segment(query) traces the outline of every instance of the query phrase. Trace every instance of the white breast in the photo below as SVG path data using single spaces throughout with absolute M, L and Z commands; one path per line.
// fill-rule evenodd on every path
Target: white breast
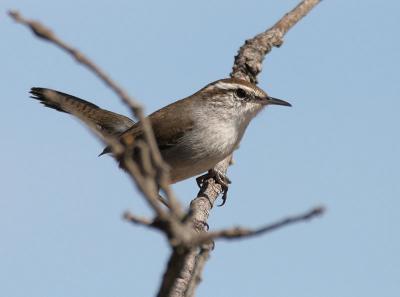
M 207 122 L 199 122 L 199 125 L 185 135 L 175 147 L 164 154 L 164 158 L 171 167 L 171 177 L 173 183 L 187 178 L 193 176 L 201 174 L 214 167 L 219 162 L 228 156 L 237 147 L 239 140 L 237 130 L 233 125 L 219 121 L 211 121 Z
M 204 114 L 199 111 L 193 114 L 194 124 L 193 129 L 187 132 L 174 147 L 163 153 L 163 157 L 171 167 L 171 177 L 173 182 L 175 182 L 189 177 L 200 174 L 212 168 L 230 154 L 237 148 L 246 128 L 251 120 L 251 116 L 245 116 L 235 112 L 227 113 L 225 109 L 225 114 L 217 111 L 213 114 Z
M 241 138 L 240 127 L 238 127 L 236 119 L 229 116 L 223 118 L 219 113 L 214 116 L 199 114 L 197 119 L 195 122 L 196 127 L 192 131 L 191 135 L 187 139 L 196 153 L 198 158 L 202 158 L 206 157 L 221 160 L 233 152 Z

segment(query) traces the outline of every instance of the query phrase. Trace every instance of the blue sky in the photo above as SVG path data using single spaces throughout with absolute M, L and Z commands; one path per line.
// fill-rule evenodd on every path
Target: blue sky
M 144 215 L 151 213 L 128 179 L 109 157 L 96 157 L 103 147 L 79 122 L 66 115 L 44 108 L 27 97 L 31 86 L 51 87 L 89 100 L 105 108 L 128 115 L 127 110 L 110 91 L 89 72 L 53 46 L 33 37 L 27 29 L 11 21 L 5 14 L 8 9 L 15 8 L 28 17 L 38 19 L 48 25 L 63 39 L 89 55 L 127 90 L 144 104 L 148 113 L 190 94 L 210 82 L 229 75 L 235 53 L 244 40 L 266 29 L 299 1 L 101 1 L 41 1 L 5 0 L 0 5 L 1 16 L 0 74 L 2 85 L 0 128 L 2 146 L 0 180 L 0 296 L 153 296 L 157 290 L 169 253 L 165 239 L 159 233 L 127 224 L 120 217 L 125 209 Z M 267 56 L 259 85 L 271 95 L 292 102 L 293 108 L 270 107 L 252 122 L 235 156 L 236 163 L 229 171 L 232 184 L 226 206 L 214 209 L 210 221 L 211 229 L 235 225 L 256 226 L 323 204 L 329 209 L 324 217 L 265 236 L 233 242 L 218 242 L 204 273 L 198 296 L 342 296 L 374 296 L 397 297 L 400 290 L 399 223 L 400 194 L 399 81 L 400 42 L 397 37 L 400 26 L 399 1 L 338 1 L 324 1 L 286 35 L 284 45 Z M 185 206 L 197 192 L 194 178 L 173 186 Z

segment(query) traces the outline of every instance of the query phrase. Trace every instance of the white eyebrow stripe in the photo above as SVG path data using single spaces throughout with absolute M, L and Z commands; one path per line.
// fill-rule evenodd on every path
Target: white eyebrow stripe
M 256 88 L 256 89 L 240 84 L 229 82 L 223 82 L 221 81 L 213 85 L 214 87 L 227 90 L 237 90 L 235 89 L 241 88 L 245 90 L 251 94 L 255 94 L 256 96 L 263 97 L 267 95 L 262 91 Z
M 251 93 L 254 93 L 255 90 L 254 89 L 241 84 L 232 83 L 220 82 L 219 82 L 214 85 L 214 86 L 221 89 L 232 90 L 234 90 L 238 88 L 241 88 Z

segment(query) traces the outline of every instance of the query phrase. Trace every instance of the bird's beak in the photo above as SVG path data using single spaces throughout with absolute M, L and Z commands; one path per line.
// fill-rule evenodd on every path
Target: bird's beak
M 279 99 L 272 97 L 268 96 L 264 99 L 266 99 L 266 104 L 277 105 L 289 106 L 290 107 L 292 106 L 289 102 Z

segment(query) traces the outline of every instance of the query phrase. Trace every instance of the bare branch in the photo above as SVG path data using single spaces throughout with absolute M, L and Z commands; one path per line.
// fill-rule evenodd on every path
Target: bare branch
M 273 46 L 280 46 L 283 42 L 283 37 L 294 25 L 317 5 L 322 0 L 302 0 L 295 8 L 285 15 L 269 29 L 262 33 L 246 41 L 244 45 L 240 48 L 235 60 L 231 74 L 232 77 L 243 79 L 257 84 L 257 75 L 261 72 L 262 68 L 261 64 L 264 58 L 271 50 Z M 221 173 L 226 174 L 228 166 L 233 162 L 233 156 L 231 155 L 224 160 L 217 164 L 215 168 Z M 221 192 L 223 188 L 219 187 L 216 192 L 211 189 L 215 184 L 215 180 L 213 183 L 205 187 L 203 192 L 211 191 L 211 195 L 206 196 L 213 202 L 216 198 Z M 213 207 L 213 203 L 212 203 L 207 211 L 208 211 Z M 202 191 L 199 193 L 201 197 Z
M 193 271 L 192 276 L 189 283 L 188 283 L 186 292 L 185 293 L 184 297 L 191 297 L 195 296 L 195 290 L 201 281 L 202 280 L 201 276 L 204 269 L 206 263 L 210 256 L 210 254 L 213 248 L 213 243 L 203 244 L 199 253 L 196 257 L 195 261 L 195 265 Z
M 213 240 L 222 239 L 233 239 L 244 238 L 261 235 L 274 231 L 286 226 L 297 223 L 307 221 L 311 219 L 322 215 L 325 211 L 324 207 L 317 207 L 313 209 L 302 214 L 287 217 L 276 222 L 271 224 L 266 225 L 256 229 L 252 229 L 240 227 L 205 233 L 202 233 L 197 236 L 197 238 L 194 238 L 193 245 L 200 245 L 209 242 Z
M 147 117 L 145 117 L 142 106 L 131 97 L 99 67 L 79 51 L 68 44 L 59 38 L 48 28 L 43 25 L 39 22 L 26 19 L 16 11 L 10 11 L 9 15 L 17 22 L 28 26 L 36 36 L 54 44 L 75 58 L 75 60 L 85 66 L 91 71 L 110 88 L 115 92 L 122 101 L 129 107 L 133 114 L 139 120 L 144 132 L 144 137 L 150 151 L 151 159 L 153 160 L 152 164 L 155 168 L 157 172 L 156 176 L 158 180 L 156 181 L 153 177 L 155 183 L 159 184 L 165 193 L 169 202 L 170 208 L 177 216 L 181 216 L 181 207 L 170 188 L 168 181 L 169 177 L 167 164 L 163 161 L 157 145 L 151 125 Z M 153 199 L 149 195 L 150 189 L 144 189 L 143 185 L 147 186 L 151 183 L 147 177 L 146 183 L 139 187 L 142 192 L 146 195 L 148 199 Z M 126 166 L 131 177 L 136 180 L 137 176 L 128 170 L 134 166 Z M 113 149 L 114 154 L 116 149 L 115 141 L 112 143 L 108 143 Z M 157 198 L 150 202 L 154 209 Z M 157 185 L 149 188 L 157 192 L 158 188 Z M 125 158 L 126 163 L 132 163 L 131 158 Z M 159 209 L 155 209 L 158 215 L 162 215 Z M 150 195 L 155 197 L 155 192 Z M 129 151 L 128 147 L 125 151 Z
M 189 251 L 187 251 L 187 247 L 181 250 L 177 248 L 174 249 L 171 255 L 166 268 L 157 297 L 183 297 L 191 286 L 190 291 L 193 291 L 198 283 L 197 281 L 191 279 L 195 275 L 200 275 L 202 269 L 202 265 L 197 265 L 199 252 L 197 248 L 193 248 Z M 206 186 L 204 190 L 201 190 L 197 198 L 192 201 L 190 205 L 188 217 L 185 224 L 197 233 L 204 232 L 205 223 L 207 220 L 211 209 L 217 197 L 221 190 L 221 186 L 215 182 L 213 178 L 211 178 L 205 182 Z M 186 245 L 190 245 L 191 239 L 196 235 L 191 233 L 189 238 L 185 241 Z
M 322 0 L 304 0 L 269 29 L 262 33 L 261 33 L 250 39 L 246 40 L 244 45 L 240 48 L 235 60 L 231 76 L 232 77 L 243 79 L 256 84 L 257 82 L 257 75 L 262 71 L 262 63 L 266 54 L 270 52 L 273 47 L 280 47 L 283 43 L 283 36 L 301 19 L 315 6 Z
M 256 76 L 261 72 L 261 64 L 266 54 L 275 46 L 282 44 L 282 39 L 286 32 L 299 20 L 309 12 L 321 0 L 303 0 L 297 7 L 287 14 L 270 29 L 248 41 L 241 47 L 238 54 L 235 58 L 231 77 L 240 78 L 255 83 L 257 82 Z M 202 265 L 195 265 L 199 253 L 191 252 L 181 256 L 174 250 L 166 268 L 161 286 L 157 296 L 162 297 L 179 297 L 192 295 L 198 282 L 191 280 L 192 276 L 201 274 Z M 187 221 L 200 233 L 198 221 L 206 224 L 210 211 L 213 207 L 214 203 L 218 196 L 222 191 L 222 187 L 212 178 L 204 181 L 204 185 L 197 197 L 191 203 L 188 219 Z M 232 161 L 232 154 L 216 165 L 217 171 L 226 174 L 228 168 Z M 199 233 L 203 236 L 207 236 L 207 234 Z M 187 271 L 191 271 L 191 273 L 182 273 Z M 179 278 L 179 282 L 175 280 Z
M 149 227 L 151 227 L 153 223 L 153 221 L 147 218 L 137 216 L 127 211 L 123 214 L 123 218 L 128 221 L 135 224 L 143 225 Z
M 87 67 L 105 83 L 109 87 L 117 94 L 126 105 L 132 109 L 134 115 L 136 115 L 137 111 L 142 109 L 141 105 L 130 97 L 125 91 L 121 88 L 103 71 L 94 63 L 88 58 L 79 51 L 66 43 L 60 39 L 48 28 L 39 22 L 27 19 L 24 18 L 19 12 L 15 11 L 10 11 L 9 14 L 16 22 L 23 24 L 29 27 L 37 37 L 41 38 L 45 40 L 53 43 L 76 59 L 76 61 Z
M 128 172 L 130 177 L 134 179 L 137 187 L 144 195 L 148 203 L 153 209 L 159 218 L 165 218 L 166 214 L 161 207 L 157 191 L 157 186 L 152 178 L 148 176 L 142 175 L 141 171 L 138 165 L 133 161 L 132 156 L 132 152 L 129 147 L 125 147 L 125 149 L 122 155 L 125 170 Z

